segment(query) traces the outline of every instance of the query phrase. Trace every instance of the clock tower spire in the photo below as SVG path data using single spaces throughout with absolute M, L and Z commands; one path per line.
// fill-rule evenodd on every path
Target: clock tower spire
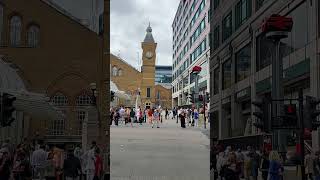
M 142 66 L 141 71 L 142 75 L 141 94 L 141 98 L 144 103 L 145 107 L 150 106 L 151 108 L 155 101 L 154 96 L 155 98 L 155 93 L 154 89 L 155 83 L 155 71 L 156 55 L 156 51 L 157 43 L 155 43 L 152 33 L 152 29 L 149 22 L 149 25 L 146 30 L 146 35 L 143 42 L 141 43 L 142 51 L 143 49 L 142 56 Z

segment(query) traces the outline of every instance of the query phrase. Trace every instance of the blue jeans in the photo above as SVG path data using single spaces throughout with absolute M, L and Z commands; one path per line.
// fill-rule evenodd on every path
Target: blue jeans
M 314 179 L 316 180 L 320 180 L 320 175 L 316 176 L 314 176 Z

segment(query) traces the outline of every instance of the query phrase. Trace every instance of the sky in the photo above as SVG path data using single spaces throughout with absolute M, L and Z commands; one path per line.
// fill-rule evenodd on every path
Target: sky
M 172 30 L 171 26 L 180 0 L 111 0 L 110 9 L 110 35 L 111 39 L 110 41 L 111 53 L 117 56 L 120 54 L 120 57 L 133 66 L 137 68 L 141 65 L 141 58 L 142 54 L 141 43 L 144 39 L 149 22 L 151 23 L 153 37 L 157 44 L 157 56 L 156 65 L 172 65 Z

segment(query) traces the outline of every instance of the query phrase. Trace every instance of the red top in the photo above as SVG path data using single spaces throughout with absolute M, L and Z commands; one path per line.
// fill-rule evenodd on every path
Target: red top
M 97 155 L 94 157 L 96 157 L 95 164 L 95 174 L 96 176 L 100 176 L 102 171 L 103 163 L 102 165 L 102 160 L 101 156 Z

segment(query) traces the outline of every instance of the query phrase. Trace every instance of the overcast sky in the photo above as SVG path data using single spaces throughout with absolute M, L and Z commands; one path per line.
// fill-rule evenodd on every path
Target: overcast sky
M 120 54 L 120 57 L 135 67 L 139 67 L 140 63 L 137 56 L 141 59 L 142 50 L 141 47 L 141 43 L 144 39 L 149 20 L 151 24 L 153 36 L 157 44 L 157 65 L 172 65 L 172 30 L 171 25 L 174 18 L 175 12 L 179 4 L 179 0 L 111 0 L 110 14 L 111 22 L 110 31 L 111 40 L 110 44 L 112 53 L 116 55 Z

